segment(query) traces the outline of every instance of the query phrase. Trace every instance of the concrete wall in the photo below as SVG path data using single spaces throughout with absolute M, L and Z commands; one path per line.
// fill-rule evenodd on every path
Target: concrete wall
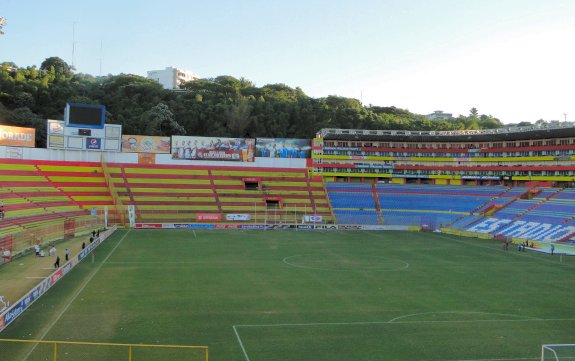
M 0 146 L 0 158 L 8 158 L 42 160 L 65 161 L 100 162 L 102 153 L 107 163 L 127 163 L 138 164 L 138 153 L 132 153 L 103 152 L 95 151 L 83 151 L 52 149 L 36 148 L 14 147 Z M 171 154 L 156 154 L 156 164 L 186 165 L 207 166 L 237 166 L 260 167 L 291 168 L 306 168 L 306 159 L 300 159 L 262 158 L 256 157 L 254 162 L 214 161 L 188 160 L 173 160 Z

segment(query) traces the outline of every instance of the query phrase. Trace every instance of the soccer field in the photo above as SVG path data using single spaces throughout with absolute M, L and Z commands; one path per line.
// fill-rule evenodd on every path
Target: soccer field
M 428 233 L 397 232 L 157 230 L 118 231 L 96 250 L 95 263 L 88 257 L 1 334 L 1 338 L 172 345 L 208 345 L 210 360 L 248 361 L 505 360 L 539 360 L 541 343 L 575 343 L 575 311 L 573 298 L 575 286 L 575 259 L 535 253 L 501 250 L 499 242 Z M 0 360 L 50 360 L 51 347 L 45 345 L 0 343 Z M 99 354 L 91 349 L 80 360 L 127 360 L 125 351 L 106 349 Z M 134 353 L 133 360 L 176 360 L 175 356 L 163 357 L 150 352 Z M 59 355 L 58 360 L 79 360 L 71 348 Z M 203 353 L 197 352 L 184 360 L 203 360 Z

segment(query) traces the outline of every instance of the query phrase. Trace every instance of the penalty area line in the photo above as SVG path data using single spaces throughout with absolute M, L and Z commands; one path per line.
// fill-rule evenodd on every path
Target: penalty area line
M 233 325 L 233 329 L 240 346 L 245 357 L 246 361 L 251 361 L 248 355 L 241 339 L 237 330 L 236 325 Z

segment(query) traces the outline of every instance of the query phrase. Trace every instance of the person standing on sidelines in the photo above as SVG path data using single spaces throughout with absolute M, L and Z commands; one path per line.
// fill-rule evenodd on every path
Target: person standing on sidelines
M 65 250 L 65 260 L 68 261 L 69 259 L 69 250 L 67 247 Z
M 553 244 L 550 245 L 551 255 L 554 255 L 554 252 L 555 248 Z
M 56 260 L 54 264 L 54 268 L 56 268 L 56 269 L 60 267 L 60 257 L 58 256 L 56 256 Z

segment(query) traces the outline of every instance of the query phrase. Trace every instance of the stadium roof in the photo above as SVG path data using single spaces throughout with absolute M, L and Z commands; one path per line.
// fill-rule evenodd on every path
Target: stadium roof
M 329 140 L 351 140 L 374 141 L 394 141 L 417 142 L 469 142 L 492 141 L 507 141 L 575 137 L 575 123 L 569 122 L 558 122 L 549 124 L 481 130 L 434 131 L 381 130 L 343 129 L 323 128 L 317 133 L 317 137 Z

